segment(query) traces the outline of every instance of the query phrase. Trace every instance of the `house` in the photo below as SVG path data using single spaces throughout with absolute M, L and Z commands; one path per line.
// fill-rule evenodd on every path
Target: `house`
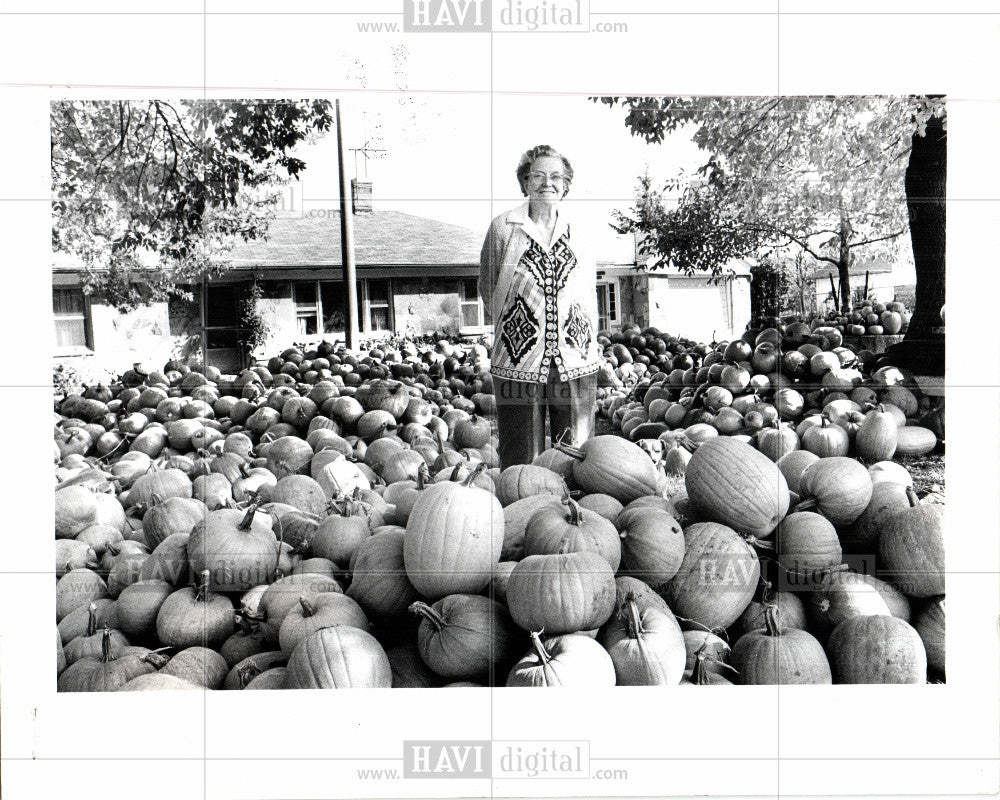
M 624 324 L 634 323 L 641 328 L 654 327 L 672 334 L 706 342 L 732 339 L 742 334 L 750 320 L 750 268 L 746 262 L 734 258 L 717 278 L 704 274 L 688 275 L 670 265 L 660 268 L 649 267 L 649 256 L 640 254 L 635 237 L 611 233 L 602 243 L 598 266 L 598 302 L 601 330 L 620 330 Z
M 279 213 L 269 226 L 267 241 L 240 242 L 229 254 L 231 268 L 221 276 L 187 288 L 192 300 L 173 299 L 126 313 L 117 312 L 103 297 L 83 295 L 79 268 L 66 258 L 56 258 L 53 271 L 53 309 L 56 331 L 56 357 L 62 361 L 87 362 L 109 372 L 121 371 L 137 361 L 159 365 L 170 358 L 197 355 L 204 329 L 209 364 L 231 372 L 247 364 L 250 357 L 274 354 L 292 343 L 344 339 L 344 297 L 340 237 L 340 215 L 337 209 L 318 209 Z M 371 208 L 369 187 L 357 186 L 353 216 L 360 338 L 377 338 L 391 333 L 471 335 L 485 333 L 482 302 L 476 290 L 483 233 L 410 214 Z M 252 290 L 258 297 L 254 305 L 267 333 L 267 341 L 252 354 L 240 346 L 247 327 L 244 309 Z

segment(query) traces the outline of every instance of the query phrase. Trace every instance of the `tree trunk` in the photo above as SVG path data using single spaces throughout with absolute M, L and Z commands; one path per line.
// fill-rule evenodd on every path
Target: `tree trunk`
M 943 376 L 945 363 L 944 332 L 940 312 L 945 300 L 946 198 L 947 133 L 944 128 L 942 117 L 928 120 L 924 137 L 914 134 L 905 180 L 910 232 L 916 275 L 916 304 L 904 341 L 890 349 L 887 354 L 892 362 L 922 375 Z
M 839 310 L 841 314 L 849 314 L 852 309 L 852 294 L 850 282 L 850 268 L 852 257 L 850 243 L 851 230 L 850 223 L 842 208 L 839 241 L 839 254 L 838 263 L 840 306 Z

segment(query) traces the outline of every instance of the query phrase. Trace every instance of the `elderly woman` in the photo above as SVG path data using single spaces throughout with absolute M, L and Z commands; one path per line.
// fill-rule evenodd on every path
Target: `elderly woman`
M 548 146 L 538 145 L 522 155 L 515 174 L 527 202 L 494 218 L 482 246 L 479 288 L 488 321 L 495 325 L 491 369 L 497 406 L 501 468 L 532 461 L 545 447 L 546 414 L 553 441 L 564 435 L 566 441 L 578 444 L 593 435 L 599 353 L 596 341 L 597 300 L 595 262 L 582 225 L 571 220 L 562 203 L 569 190 L 574 172 L 567 158 Z

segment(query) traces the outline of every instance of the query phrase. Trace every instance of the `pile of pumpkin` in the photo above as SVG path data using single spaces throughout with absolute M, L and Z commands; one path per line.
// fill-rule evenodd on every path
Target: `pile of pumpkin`
M 867 300 L 850 311 L 842 313 L 832 309 L 827 315 L 825 324 L 832 326 L 848 336 L 879 336 L 884 335 L 891 336 L 906 333 L 912 314 L 902 302 L 895 301 L 886 303 Z
M 901 456 L 923 456 L 933 451 L 944 436 L 943 404 L 934 404 L 899 369 L 843 345 L 839 331 L 821 325 L 808 333 L 794 324 L 783 330 L 772 327 L 712 348 L 701 344 L 682 354 L 684 362 L 669 371 L 658 371 L 639 380 L 629 393 L 607 393 L 601 402 L 601 409 L 611 419 L 613 427 L 632 440 L 659 439 L 668 450 L 719 435 L 728 435 L 755 446 L 773 459 L 800 447 L 823 457 L 854 455 L 869 463 Z M 683 452 L 672 457 L 684 459 Z
M 445 393 L 391 363 L 385 378 L 385 358 L 287 351 L 277 374 L 261 366 L 230 379 L 208 370 L 129 371 L 115 387 L 94 387 L 57 404 L 55 509 L 58 688 L 62 691 L 460 686 L 671 685 L 680 683 L 921 682 L 943 674 L 943 581 L 941 506 L 919 505 L 895 473 L 870 471 L 852 459 L 795 451 L 776 462 L 732 436 L 692 443 L 683 492 L 669 494 L 673 483 L 643 449 L 619 436 L 599 436 L 573 447 L 559 442 L 531 464 L 499 470 L 491 427 L 464 392 Z M 362 379 L 283 366 L 321 359 L 368 366 Z M 885 580 L 842 568 L 858 552 L 876 554 Z

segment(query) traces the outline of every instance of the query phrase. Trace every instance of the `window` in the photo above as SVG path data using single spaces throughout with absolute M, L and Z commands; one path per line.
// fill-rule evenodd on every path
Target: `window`
M 319 331 L 319 321 L 321 317 L 321 310 L 318 302 L 317 281 L 309 281 L 307 282 L 295 282 L 294 287 L 294 298 L 296 307 L 297 327 L 297 332 L 299 336 L 316 335 Z
M 597 283 L 598 319 L 598 326 L 600 330 L 608 330 L 617 323 L 618 319 L 617 301 L 618 297 L 617 286 L 617 280 Z
M 324 281 L 320 283 L 320 308 L 322 313 L 324 333 L 336 333 L 343 334 L 345 330 L 346 311 L 344 307 L 346 296 L 343 282 Z
M 76 347 L 92 349 L 92 337 L 89 314 L 89 300 L 78 287 L 53 287 L 53 312 L 56 336 L 56 345 L 59 349 Z
M 460 328 L 476 328 L 483 326 L 483 309 L 481 300 L 479 296 L 476 278 L 465 278 L 459 281 L 460 311 Z
M 390 297 L 390 281 L 386 279 L 380 280 L 366 280 L 368 329 L 373 332 L 392 331 L 392 317 Z

